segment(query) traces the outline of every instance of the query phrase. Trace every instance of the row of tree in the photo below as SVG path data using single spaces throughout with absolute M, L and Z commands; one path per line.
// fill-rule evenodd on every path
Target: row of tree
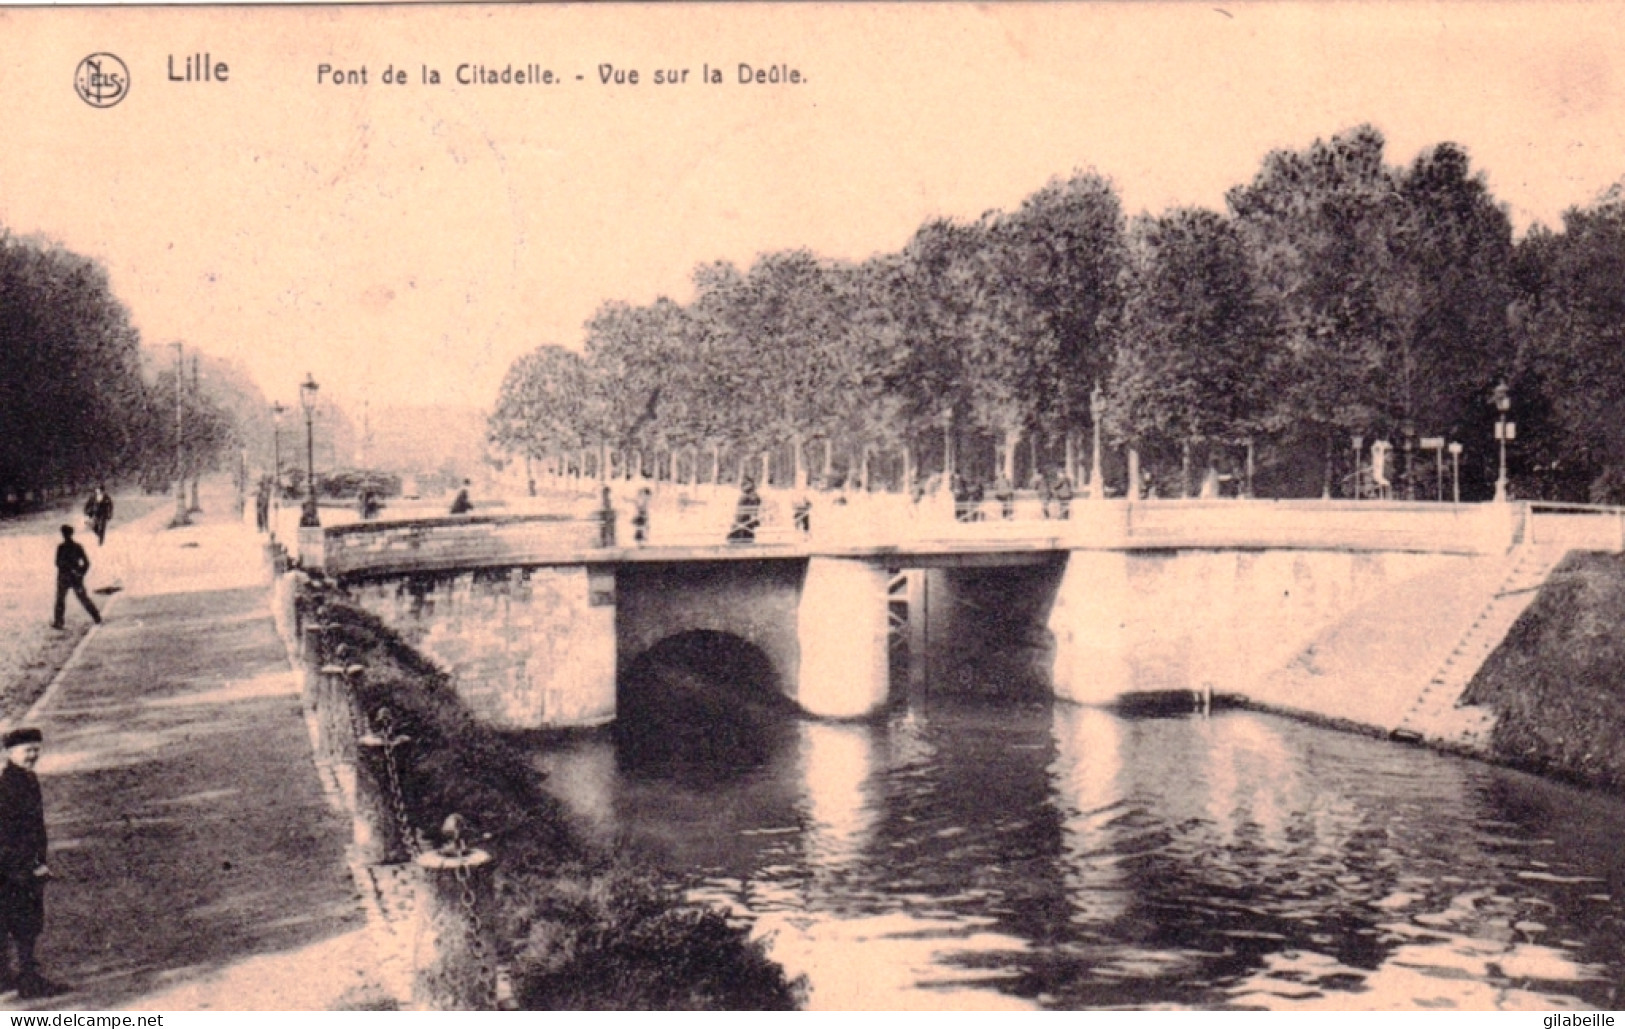
M 200 388 L 197 367 L 174 359 L 174 354 L 146 352 L 124 306 L 114 296 L 104 269 L 91 260 L 40 240 L 13 236 L 0 230 L 0 505 L 12 510 L 50 496 L 80 491 L 92 484 L 140 480 L 157 485 L 213 467 L 221 455 L 236 448 L 236 421 L 207 390 Z
M 1010 212 L 991 212 L 968 224 L 939 218 L 923 225 L 902 249 L 855 264 L 822 259 L 804 250 L 763 255 L 746 272 L 721 262 L 696 269 L 691 302 L 605 303 L 588 323 L 582 350 L 544 344 L 511 367 L 489 425 L 497 448 L 535 459 L 602 450 L 714 463 L 720 454 L 782 453 L 782 477 L 804 474 L 819 442 L 828 471 L 866 475 L 869 453 L 899 454 L 897 478 L 954 470 L 1013 479 L 1073 460 L 1098 419 L 1111 450 L 1135 447 L 1176 491 L 1191 480 L 1193 461 L 1230 471 L 1255 454 L 1262 493 L 1348 493 L 1355 484 L 1351 443 L 1389 440 L 1399 455 L 1428 435 L 1464 441 L 1463 494 L 1486 495 L 1495 476 L 1493 389 L 1506 383 L 1522 430 L 1511 457 L 1519 493 L 1625 500 L 1625 422 L 1613 415 L 1625 396 L 1625 354 L 1617 339 L 1625 312 L 1625 200 L 1615 194 L 1567 215 L 1561 233 L 1538 227 L 1515 241 L 1510 220 L 1460 146 L 1440 143 L 1402 167 L 1386 163 L 1381 133 L 1364 126 L 1301 150 L 1270 153 L 1254 180 L 1228 192 L 1226 212 L 1184 208 L 1128 220 L 1110 182 L 1090 172 L 1051 182 Z

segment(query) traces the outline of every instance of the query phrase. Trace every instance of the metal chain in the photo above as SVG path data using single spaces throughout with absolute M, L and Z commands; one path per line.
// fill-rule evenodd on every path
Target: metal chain
M 461 891 L 461 901 L 464 911 L 468 946 L 477 968 L 480 982 L 489 990 L 492 1007 L 497 1007 L 497 972 L 491 963 L 484 940 L 483 924 L 478 911 L 469 866 L 459 862 L 453 869 Z M 454 857 L 464 857 L 470 852 L 461 839 L 460 819 L 454 815 L 447 822 L 451 828 L 450 837 L 442 852 Z
M 396 735 L 392 716 L 388 708 L 380 708 L 375 718 L 379 724 L 378 732 L 383 744 L 383 753 L 392 810 L 401 839 L 414 859 L 424 852 L 423 843 L 412 825 L 405 801 L 394 751 L 407 742 L 408 738 Z

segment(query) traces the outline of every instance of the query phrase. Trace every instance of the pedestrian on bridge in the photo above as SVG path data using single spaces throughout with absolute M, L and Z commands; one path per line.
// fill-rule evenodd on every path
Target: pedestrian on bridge
M 974 521 L 974 507 L 970 488 L 965 479 L 956 472 L 950 479 L 950 491 L 954 503 L 955 519 L 961 522 Z
M 262 478 L 259 483 L 256 493 L 255 507 L 256 513 L 256 524 L 258 531 L 265 532 L 269 527 L 272 493 L 270 479 Z
M 634 543 L 639 546 L 644 545 L 647 541 L 650 522 L 650 506 L 652 495 L 650 487 L 643 487 L 636 493 L 632 522 L 634 533 Z
M 36 942 L 44 927 L 44 889 L 50 873 L 47 863 L 47 838 L 41 790 L 34 770 L 42 749 L 42 733 L 37 728 L 17 728 L 2 737 L 8 760 L 0 776 L 0 934 L 0 988 L 16 988 L 22 999 L 44 998 L 65 993 L 67 988 L 42 976 L 35 955 Z M 14 977 L 5 966 L 4 948 L 6 939 L 15 947 L 17 970 Z
M 612 547 L 616 545 L 617 524 L 617 513 L 614 506 L 610 487 L 606 484 L 601 489 L 600 505 L 596 515 L 599 522 L 600 535 L 599 542 L 601 547 Z
M 748 544 L 754 542 L 761 522 L 762 499 L 758 493 L 753 479 L 747 476 L 741 483 L 741 492 L 737 504 L 733 523 L 727 538 L 729 544 Z
M 469 496 L 471 484 L 470 480 L 464 479 L 461 488 L 454 499 L 450 509 L 450 515 L 462 515 L 470 512 L 474 509 Z
M 1015 490 L 1011 480 L 1001 472 L 996 478 L 994 485 L 994 496 L 1000 502 L 1001 516 L 1003 520 L 1012 520 L 1014 513 Z
M 84 577 L 91 565 L 86 552 L 73 538 L 73 528 L 64 524 L 60 529 L 63 539 L 56 551 L 55 560 L 57 571 L 57 581 L 52 628 L 60 630 L 65 628 L 65 603 L 67 593 L 71 590 L 95 623 L 100 624 L 102 619 L 98 610 L 89 597 L 84 586 Z

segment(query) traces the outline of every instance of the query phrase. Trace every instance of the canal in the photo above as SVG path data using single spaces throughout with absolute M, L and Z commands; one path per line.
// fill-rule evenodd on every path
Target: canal
M 1532 1009 L 1618 1006 L 1625 976 L 1625 806 L 1611 797 L 1432 752 L 1249 711 L 1135 717 L 1055 703 L 919 698 L 875 724 L 827 724 L 782 717 L 718 727 L 693 709 L 667 713 L 679 721 L 538 744 L 535 760 L 550 788 L 600 840 L 630 846 L 691 884 L 692 895 L 727 906 L 772 940 L 771 953 L 792 973 L 808 976 L 811 1008 L 1353 1008 Z

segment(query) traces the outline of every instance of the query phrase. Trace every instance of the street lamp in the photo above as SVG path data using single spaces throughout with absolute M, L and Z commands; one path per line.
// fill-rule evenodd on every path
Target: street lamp
M 1363 481 L 1361 456 L 1364 444 L 1364 435 L 1353 435 L 1351 439 L 1353 454 L 1353 482 L 1352 497 L 1359 500 L 1362 496 L 1362 489 Z
M 1102 465 L 1102 444 L 1101 423 L 1104 410 L 1104 395 L 1097 382 L 1091 393 L 1090 403 L 1093 437 L 1091 463 L 1091 499 L 1100 500 L 1105 498 Z
M 307 372 L 307 378 L 299 387 L 300 402 L 305 416 L 307 432 L 307 495 L 299 523 L 300 528 L 313 528 L 320 527 L 314 467 L 313 416 L 319 387 L 311 374 Z
M 1453 503 L 1460 504 L 1459 478 L 1459 462 L 1463 447 L 1460 442 L 1449 442 L 1447 451 L 1451 454 L 1452 465 Z
M 191 491 L 191 498 L 188 513 L 202 513 L 199 498 L 199 489 L 198 468 L 195 461 L 192 468 Z M 198 354 L 194 353 L 192 365 L 192 395 L 201 397 Z
M 1504 380 L 1495 387 L 1492 397 L 1492 402 L 1497 410 L 1498 416 L 1495 428 L 1495 438 L 1499 445 L 1499 472 L 1495 487 L 1494 502 L 1505 502 L 1507 498 L 1508 476 L 1507 469 L 1506 444 L 1509 439 L 1515 439 L 1516 425 L 1506 419 L 1511 405 L 1510 390 Z
M 173 524 L 178 526 L 189 524 L 189 517 L 185 485 L 184 462 L 183 409 L 184 364 L 184 343 L 177 341 L 171 343 L 177 353 L 175 370 L 176 386 L 176 509 Z
M 273 419 L 273 451 L 274 455 L 273 474 L 273 494 L 280 496 L 281 488 L 280 469 L 280 430 L 283 415 L 287 409 L 277 401 L 270 408 Z
M 1413 421 L 1407 418 L 1404 422 L 1402 428 L 1404 436 L 1404 454 L 1405 500 L 1410 501 L 1415 501 L 1415 482 L 1412 457 L 1416 439 L 1416 429 Z

